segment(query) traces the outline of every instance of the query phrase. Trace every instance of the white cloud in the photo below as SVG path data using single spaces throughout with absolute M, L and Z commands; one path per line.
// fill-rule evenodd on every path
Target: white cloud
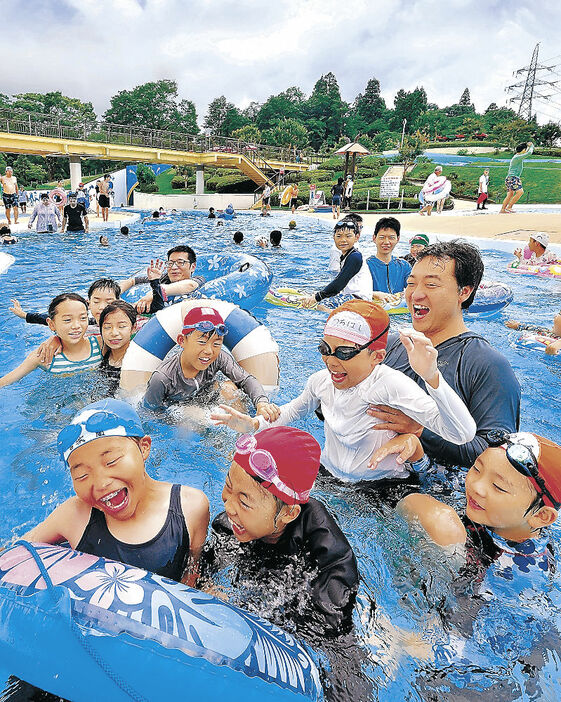
M 512 78 L 512 71 L 528 63 L 535 43 L 542 40 L 542 57 L 558 53 L 561 6 L 554 0 L 519 1 L 516 5 L 498 0 L 369 0 L 307 0 L 297 3 L 285 0 L 269 3 L 240 0 L 63 0 L 55 4 L 24 2 L 23 22 L 10 23 L 10 41 L 16 60 L 14 70 L 3 73 L 2 91 L 7 93 L 57 90 L 93 102 L 98 113 L 105 111 L 113 94 L 147 81 L 170 77 L 178 82 L 181 96 L 195 101 L 201 122 L 210 100 L 222 94 L 240 106 L 252 100 L 262 101 L 294 84 L 309 93 L 318 77 L 331 70 L 336 74 L 344 99 L 351 101 L 373 75 L 380 80 L 384 97 L 390 106 L 398 89 L 424 85 L 430 101 L 443 106 L 457 101 L 464 88 L 468 86 L 478 109 L 484 109 L 492 101 L 504 103 L 508 96 L 502 91 Z M 549 106 L 546 111 L 555 115 L 556 107 Z

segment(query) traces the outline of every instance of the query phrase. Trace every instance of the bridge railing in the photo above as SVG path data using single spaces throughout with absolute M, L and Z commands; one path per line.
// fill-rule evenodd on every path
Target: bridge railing
M 228 137 L 200 134 L 196 135 L 174 131 L 146 129 L 102 121 L 65 123 L 60 121 L 49 121 L 47 116 L 37 113 L 0 109 L 0 131 L 11 133 L 71 140 L 109 143 L 113 144 L 186 151 L 201 153 L 206 152 L 243 154 L 256 165 L 260 161 L 267 165 L 268 160 L 286 162 L 317 163 L 326 157 L 317 154 L 297 152 L 293 149 L 250 143 Z

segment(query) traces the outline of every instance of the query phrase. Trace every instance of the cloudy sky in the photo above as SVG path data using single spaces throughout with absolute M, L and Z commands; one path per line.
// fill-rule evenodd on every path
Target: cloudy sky
M 397 89 L 424 85 L 430 101 L 442 106 L 456 102 L 466 86 L 479 111 L 491 102 L 506 103 L 505 86 L 516 80 L 511 72 L 528 64 L 535 44 L 541 41 L 540 58 L 561 65 L 561 3 L 557 0 L 348 0 L 271 0 L 4 0 L 4 37 L 9 39 L 13 70 L 2 71 L 1 93 L 60 90 L 68 95 L 91 101 L 101 115 L 116 92 L 149 81 L 165 78 L 177 80 L 181 97 L 194 100 L 201 123 L 209 101 L 222 94 L 241 108 L 297 84 L 308 94 L 319 76 L 332 70 L 337 77 L 344 100 L 352 101 L 372 76 L 380 79 L 383 95 L 390 106 Z M 557 104 L 540 107 L 540 121 L 561 120 L 561 95 L 556 95 Z

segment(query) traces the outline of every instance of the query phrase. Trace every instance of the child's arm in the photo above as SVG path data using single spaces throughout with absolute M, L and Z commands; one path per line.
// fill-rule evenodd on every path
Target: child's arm
M 561 339 L 559 340 L 554 341 L 546 346 L 545 353 L 548 355 L 557 355 L 558 352 L 561 351 Z
M 25 312 L 17 299 L 11 299 L 12 305 L 9 309 L 13 314 L 25 320 L 26 323 L 47 325 L 48 313 L 30 312 Z
M 391 389 L 385 386 L 380 390 L 388 394 L 384 404 L 401 410 L 408 416 L 450 442 L 460 445 L 473 440 L 477 428 L 476 424 L 464 403 L 446 382 L 438 370 L 437 363 L 438 353 L 428 338 L 412 329 L 400 331 L 400 338 L 407 351 L 411 369 L 424 380 L 429 394 L 428 396 L 414 381 L 403 374 L 397 377 L 397 386 Z
M 217 360 L 217 368 L 250 398 L 256 409 L 257 413 L 263 416 L 269 421 L 274 421 L 279 418 L 280 412 L 277 406 L 270 402 L 262 386 L 257 379 L 246 371 L 235 361 L 231 355 L 221 351 Z
M 18 381 L 30 373 L 42 364 L 39 358 L 38 351 L 34 349 L 19 366 L 2 377 L 0 379 L 0 387 L 5 387 Z
M 379 462 L 391 454 L 399 454 L 395 461 L 400 465 L 406 462 L 413 464 L 419 464 L 425 455 L 422 445 L 418 437 L 413 434 L 402 434 L 395 437 L 387 442 L 373 453 L 368 464 L 370 468 L 376 468 Z
M 259 415 L 253 418 L 239 412 L 231 407 L 224 405 L 219 405 L 224 413 L 211 413 L 211 419 L 218 425 L 225 425 L 240 433 L 258 431 L 273 426 L 285 426 L 312 413 L 321 404 L 315 389 L 319 374 L 317 373 L 308 379 L 306 386 L 302 394 L 290 402 L 278 408 L 280 412 L 279 417 L 273 422 L 268 422 L 263 416 Z
M 432 541 L 439 545 L 444 546 L 455 544 L 464 544 L 466 540 L 466 530 L 460 518 L 453 508 L 428 495 L 416 493 L 412 493 L 401 500 L 397 506 L 397 510 L 410 522 L 417 521 L 423 528 Z
M 208 497 L 201 491 L 193 488 L 182 486 L 181 491 L 181 502 L 184 515 L 190 538 L 190 554 L 188 564 L 181 580 L 181 582 L 191 587 L 195 586 L 199 573 L 199 562 L 201 553 L 206 539 L 210 517 Z
M 358 274 L 362 266 L 362 254 L 358 251 L 353 251 L 347 257 L 338 275 L 326 286 L 322 290 L 315 293 L 315 295 L 302 299 L 302 306 L 309 307 L 316 303 L 320 302 L 324 299 L 332 297 L 340 293 L 348 284 L 353 277 Z
M 56 508 L 47 516 L 45 520 L 28 531 L 22 538 L 27 541 L 52 544 L 68 541 L 72 548 L 76 547 L 87 525 L 91 510 L 84 502 L 77 497 L 71 497 Z

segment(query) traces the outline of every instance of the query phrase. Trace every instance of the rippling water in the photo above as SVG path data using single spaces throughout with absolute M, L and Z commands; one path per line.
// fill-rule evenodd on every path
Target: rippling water
M 350 487 L 320 481 L 315 495 L 330 506 L 355 549 L 363 577 L 355 617 L 355 638 L 348 648 L 356 651 L 345 660 L 344 649 L 336 665 L 340 680 L 360 664 L 372 687 L 362 686 L 352 699 L 407 700 L 559 700 L 561 696 L 558 624 L 560 619 L 559 578 L 519 594 L 503 582 L 500 599 L 457 598 L 450 583 L 457 578 L 462 556 L 441 551 L 410 531 L 393 511 Z M 202 213 L 194 212 L 181 215 L 174 224 L 150 227 L 141 234 L 141 225 L 132 226 L 129 238 L 109 229 L 110 249 L 97 246 L 98 235 L 57 234 L 46 240 L 27 233 L 11 250 L 17 260 L 0 279 L 2 294 L 0 301 L 0 368 L 5 374 L 49 334 L 44 327 L 28 325 L 8 312 L 10 298 L 18 297 L 24 308 L 45 310 L 52 296 L 64 290 L 86 291 L 90 282 L 100 276 L 125 277 L 174 245 L 186 241 L 199 252 L 230 252 L 232 235 L 238 229 L 246 234 L 243 250 L 265 259 L 274 271 L 274 284 L 315 289 L 328 280 L 329 224 L 299 217 L 296 231 L 287 231 L 290 216 L 277 214 L 267 219 L 245 214 L 219 228 Z M 0 543 L 9 542 L 40 520 L 72 492 L 70 480 L 56 454 L 56 433 L 82 405 L 107 394 L 103 381 L 94 374 L 60 378 L 36 371 L 18 384 L 0 390 L 2 449 L 0 459 L 1 503 Z M 561 443 L 561 361 L 514 347 L 515 334 L 501 324 L 508 317 L 549 324 L 558 310 L 561 282 L 509 275 L 505 269 L 510 257 L 506 251 L 492 250 L 492 243 L 482 243 L 487 278 L 505 281 L 515 289 L 515 301 L 503 316 L 489 321 L 469 319 L 469 327 L 489 338 L 508 357 L 522 385 L 522 429 L 536 431 Z M 145 427 L 154 439 L 149 469 L 155 477 L 199 486 L 210 498 L 212 516 L 221 510 L 220 494 L 234 437 L 227 429 L 212 430 L 173 424 L 173 412 L 167 422 L 145 417 Z M 253 313 L 268 326 L 280 346 L 281 387 L 276 401 L 288 401 L 300 392 L 308 375 L 321 368 L 321 359 L 315 350 L 325 317 L 317 312 L 284 309 L 264 304 Z M 446 499 L 460 510 L 463 506 L 463 473 L 451 472 L 430 477 L 426 488 L 446 494 Z M 283 249 L 278 251 L 256 249 L 253 238 L 274 228 L 283 230 Z M 314 415 L 298 424 L 322 441 L 322 427 Z M 366 232 L 361 250 L 368 254 L 374 249 Z M 551 529 L 558 552 L 561 548 L 560 527 Z

